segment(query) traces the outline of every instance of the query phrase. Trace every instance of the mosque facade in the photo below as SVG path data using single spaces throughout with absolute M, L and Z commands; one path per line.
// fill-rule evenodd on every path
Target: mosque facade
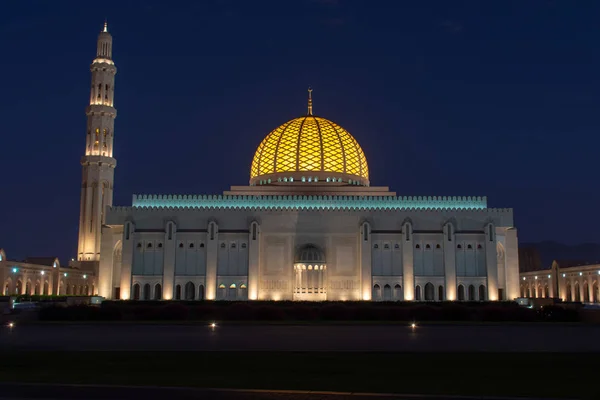
M 116 160 L 113 156 L 116 110 L 114 103 L 116 67 L 112 57 L 112 38 L 106 25 L 98 37 L 96 57 L 91 64 L 92 81 L 87 116 L 85 151 L 81 161 L 82 173 L 78 253 L 68 270 L 56 272 L 52 282 L 40 282 L 39 293 L 58 294 L 82 293 L 102 296 L 107 299 L 295 300 L 304 301 L 346 300 L 396 301 L 509 300 L 519 297 L 518 239 L 511 208 L 489 208 L 485 197 L 444 197 L 400 196 L 385 186 L 371 186 L 367 159 L 360 145 L 350 133 L 340 125 L 313 112 L 312 94 L 309 89 L 308 106 L 305 114 L 279 125 L 258 144 L 250 169 L 248 185 L 232 187 L 220 195 L 134 195 L 131 205 L 117 206 L 112 204 Z M 19 267 L 22 273 L 51 275 L 52 266 L 25 264 Z M 25 279 L 6 288 L 9 293 L 24 292 Z M 2 251 L 0 262 L 10 268 Z
M 112 156 L 115 118 L 114 95 L 115 65 L 112 58 L 112 37 L 105 27 L 98 40 L 97 56 L 92 65 L 92 79 L 82 183 L 78 263 L 98 265 L 98 294 L 108 299 L 301 300 L 305 301 L 342 300 L 511 300 L 519 296 L 518 243 L 512 209 L 488 208 L 486 197 L 437 197 L 399 196 L 387 187 L 371 186 L 367 159 L 358 142 L 339 124 L 314 114 L 310 90 L 306 114 L 281 124 L 266 136 L 255 151 L 248 186 L 234 186 L 220 195 L 134 195 L 132 205 L 112 206 L 113 181 L 116 161 Z

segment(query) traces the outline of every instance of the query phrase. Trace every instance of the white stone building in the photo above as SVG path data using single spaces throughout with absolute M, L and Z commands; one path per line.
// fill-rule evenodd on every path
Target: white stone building
M 97 286 L 95 272 L 68 267 L 62 267 L 58 258 L 54 257 L 31 257 L 24 260 L 12 260 L 7 258 L 4 250 L 0 248 L 0 282 L 3 282 L 2 292 L 3 296 L 26 295 L 94 295 L 97 291 Z
M 113 156 L 115 108 L 114 104 L 116 68 L 112 58 L 112 38 L 105 25 L 98 39 L 96 56 L 91 66 L 92 77 L 85 150 L 81 163 L 83 167 L 78 254 L 71 266 L 73 271 L 94 271 L 91 292 L 109 299 L 352 300 L 510 300 L 519 296 L 518 243 L 512 209 L 488 209 L 486 197 L 423 197 L 399 196 L 387 187 L 372 187 L 366 158 L 360 146 L 350 133 L 335 123 L 313 114 L 310 89 L 307 114 L 284 123 L 267 135 L 257 148 L 251 165 L 249 186 L 234 186 L 221 195 L 137 195 L 130 206 L 112 207 L 114 173 L 117 163 Z M 53 293 L 62 293 L 57 276 Z M 65 295 L 71 285 L 65 283 Z
M 344 128 L 326 119 L 313 115 L 310 91 L 307 113 L 274 129 L 259 145 L 250 168 L 249 186 L 234 186 L 222 195 L 207 196 L 185 195 L 136 195 L 130 207 L 112 207 L 113 172 L 117 162 L 112 156 L 115 110 L 113 105 L 115 68 L 112 58 L 112 39 L 106 29 L 99 36 L 97 57 L 92 65 L 92 92 L 88 109 L 88 125 L 81 200 L 81 215 L 78 263 L 98 264 L 99 295 L 112 299 L 361 300 L 503 300 L 519 297 L 518 245 L 512 210 L 488 208 L 486 197 L 422 197 L 398 196 L 386 187 L 370 187 L 368 164 L 360 145 Z
M 560 261 L 554 260 L 550 269 L 524 272 L 520 273 L 520 296 L 530 298 L 559 298 L 567 302 L 600 303 L 600 264 L 596 263 L 565 261 Z

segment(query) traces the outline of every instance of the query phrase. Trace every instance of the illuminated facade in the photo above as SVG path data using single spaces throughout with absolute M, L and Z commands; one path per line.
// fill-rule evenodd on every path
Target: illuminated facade
M 116 110 L 113 103 L 114 99 L 114 87 L 116 68 L 112 59 L 112 38 L 105 23 L 104 28 L 98 36 L 96 57 L 93 61 L 90 68 L 92 76 L 89 105 L 86 110 L 87 120 L 87 129 L 85 155 L 81 158 L 82 172 L 79 236 L 77 260 L 83 263 L 97 264 L 100 257 L 101 228 L 105 218 L 104 213 L 106 207 L 112 205 L 113 192 L 114 172 L 116 161 L 113 156 L 114 120 L 116 116 Z
M 249 185 L 232 187 L 221 195 L 134 195 L 131 206 L 121 207 L 112 206 L 112 174 L 116 163 L 111 156 L 114 110 L 112 103 L 114 68 L 110 54 L 111 44 L 106 31 L 100 36 L 98 65 L 92 63 L 92 70 L 99 68 L 104 72 L 93 76 L 92 103 L 89 109 L 91 138 L 97 128 L 108 133 L 107 152 L 96 153 L 106 142 L 88 139 L 84 168 L 79 262 L 94 262 L 99 247 L 98 294 L 110 299 L 325 300 L 507 300 L 519 297 L 518 245 L 512 210 L 488 208 L 486 197 L 422 197 L 398 196 L 387 187 L 371 187 L 367 158 L 358 142 L 340 125 L 313 114 L 312 97 L 309 90 L 308 112 L 275 128 L 258 146 L 251 164 Z M 91 197 L 93 204 L 107 206 L 105 215 L 86 200 Z M 110 189 L 101 196 L 105 182 Z M 101 241 L 97 228 L 102 221 Z

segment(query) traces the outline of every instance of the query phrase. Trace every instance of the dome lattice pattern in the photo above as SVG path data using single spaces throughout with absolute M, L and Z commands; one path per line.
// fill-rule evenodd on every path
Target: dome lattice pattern
M 366 158 L 358 142 L 342 127 L 324 118 L 309 115 L 288 121 L 271 132 L 260 144 L 255 154 L 251 168 L 251 183 L 255 178 L 265 175 L 288 172 L 329 172 L 350 175 L 361 178 L 366 182 L 369 176 Z

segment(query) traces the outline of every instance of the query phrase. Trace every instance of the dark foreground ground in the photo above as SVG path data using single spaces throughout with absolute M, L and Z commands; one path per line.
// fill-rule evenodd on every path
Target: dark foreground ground
M 442 325 L 418 326 L 413 330 L 408 324 L 396 325 L 232 325 L 219 324 L 213 329 L 208 324 L 192 325 L 172 325 L 122 324 L 108 324 L 76 325 L 64 324 L 16 325 L 11 329 L 0 326 L 0 350 L 47 350 L 86 351 L 92 350 L 125 351 L 135 350 L 144 351 L 181 351 L 293 351 L 432 352 L 538 352 L 600 352 L 600 326 L 578 324 L 572 325 L 552 324 L 500 325 Z M 539 363 L 532 362 L 521 366 L 539 366 Z
M 0 382 L 190 387 L 385 393 L 457 395 L 464 396 L 500 396 L 538 398 L 600 399 L 597 363 L 600 356 L 600 327 L 585 325 L 499 325 L 495 326 L 457 325 L 437 326 L 377 325 L 373 326 L 331 325 L 290 326 L 230 325 L 155 325 L 117 324 L 93 325 L 41 324 L 0 327 Z M 320 395 L 296 394 L 281 397 L 257 397 L 255 393 L 247 396 L 223 394 L 199 398 L 220 399 L 235 398 L 297 400 L 331 399 Z M 7 391 L 0 391 L 0 399 L 7 398 Z M 66 398 L 59 393 L 48 398 Z M 180 398 L 170 394 L 160 398 Z M 81 398 L 116 398 L 82 396 Z M 38 398 L 34 394 L 21 398 Z
M 308 352 L 141 352 L 131 351 L 107 352 L 91 352 L 55 351 L 13 352 L 5 351 L 0 354 L 6 362 L 0 363 L 0 382 L 65 383 L 115 385 L 138 385 L 213 388 L 331 391 L 381 393 L 425 394 L 549 398 L 600 399 L 596 362 L 600 353 L 450 353 Z
M 457 400 L 473 400 L 473 397 L 437 396 L 389 395 L 358 393 L 291 391 L 215 390 L 211 389 L 148 387 L 150 388 L 134 387 L 79 385 L 44 385 L 0 384 L 0 400 L 17 399 L 59 399 L 64 400 L 89 399 L 154 400 L 174 399 L 183 400 L 209 399 L 214 400 L 359 400 L 412 400 L 416 398 L 425 400 L 429 399 L 442 400 L 446 399 Z M 502 400 L 500 397 L 494 400 Z

